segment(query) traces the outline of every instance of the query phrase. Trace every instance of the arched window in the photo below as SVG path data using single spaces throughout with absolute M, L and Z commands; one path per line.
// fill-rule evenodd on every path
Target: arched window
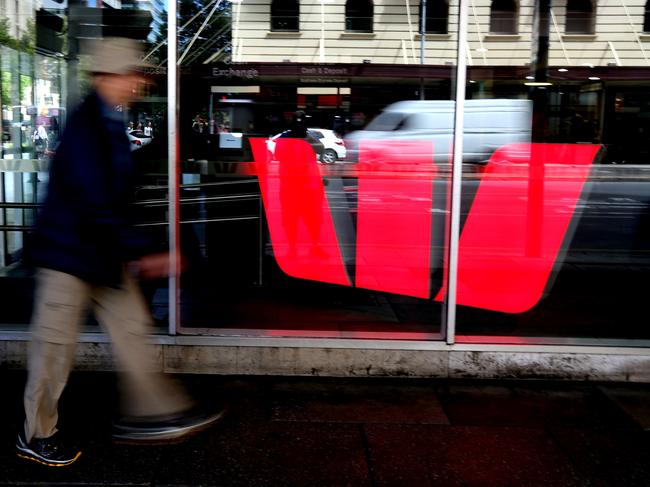
M 373 23 L 374 9 L 372 0 L 347 0 L 345 8 L 346 31 L 353 32 L 373 32 Z
M 650 32 L 650 0 L 648 0 L 645 6 L 643 32 L 646 33 Z
M 449 8 L 446 0 L 429 0 L 427 2 L 425 26 L 425 32 L 435 34 L 448 34 L 448 16 Z M 422 16 L 422 2 L 420 2 L 419 9 L 419 18 L 421 22 Z M 418 31 L 421 31 L 421 23 L 418 26 Z
M 518 6 L 516 0 L 493 0 L 491 5 L 490 20 L 490 33 L 495 34 L 517 34 L 518 30 Z
M 594 34 L 594 20 L 595 22 L 594 8 L 592 0 L 568 0 L 566 10 L 565 34 Z
M 271 7 L 271 31 L 299 31 L 299 0 L 272 0 Z

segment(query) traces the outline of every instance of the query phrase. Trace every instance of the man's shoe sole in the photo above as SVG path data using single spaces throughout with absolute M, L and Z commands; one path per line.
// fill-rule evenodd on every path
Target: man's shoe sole
M 207 429 L 220 420 L 225 415 L 226 409 L 212 416 L 201 422 L 182 427 L 171 427 L 155 430 L 145 427 L 139 428 L 136 426 L 130 427 L 116 426 L 112 435 L 113 441 L 120 443 L 164 443 L 177 442 Z
M 18 451 L 17 450 L 16 454 L 20 458 L 36 462 L 36 463 L 50 467 L 65 467 L 70 465 L 80 458 L 82 452 L 80 450 L 72 459 L 61 462 L 54 462 L 39 456 L 35 453 L 30 450 L 26 452 L 21 449 L 17 447 Z

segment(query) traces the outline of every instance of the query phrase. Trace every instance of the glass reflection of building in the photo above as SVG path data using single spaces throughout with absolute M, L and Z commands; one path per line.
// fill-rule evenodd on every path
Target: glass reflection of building
M 126 0 L 119 2 L 68 2 L 78 6 L 152 13 L 147 35 L 151 67 L 145 97 L 128 113 L 135 125 L 154 123 L 154 142 L 135 153 L 146 179 L 139 194 L 145 224 L 157 230 L 164 244 L 169 225 L 179 224 L 178 242 L 192 265 L 175 285 L 180 312 L 173 328 L 180 334 L 381 339 L 460 342 L 584 340 L 648 339 L 643 322 L 642 291 L 648 271 L 650 193 L 646 187 L 650 143 L 646 135 L 650 118 L 648 42 L 650 38 L 647 5 L 624 2 L 614 5 L 590 0 L 547 2 L 427 0 L 311 0 L 295 1 L 179 2 L 178 45 L 178 167 L 168 165 L 167 58 L 165 43 L 167 1 Z M 403 100 L 460 100 L 455 81 L 466 78 L 465 98 L 533 100 L 533 142 L 599 148 L 586 177 L 572 163 L 559 168 L 526 166 L 482 165 L 463 164 L 459 187 L 453 185 L 453 167 L 439 163 L 425 172 L 401 174 L 389 154 L 413 161 L 428 154 L 417 142 L 377 144 L 364 148 L 382 170 L 349 160 L 326 165 L 306 157 L 310 185 L 323 181 L 313 213 L 329 227 L 318 232 L 298 220 L 286 242 L 273 241 L 288 212 L 264 202 L 264 192 L 285 191 L 292 181 L 278 180 L 275 153 L 262 168 L 258 163 L 260 143 L 289 129 L 296 111 L 305 111 L 309 128 L 330 129 L 341 135 L 363 130 L 387 105 Z M 5 300 L 20 304 L 0 318 L 4 324 L 28 322 L 31 277 L 20 265 L 26 237 L 47 180 L 47 156 L 35 134 L 42 125 L 52 149 L 65 122 L 66 109 L 82 85 L 81 67 L 65 61 L 65 38 L 59 48 L 20 38 L 32 21 L 37 28 L 57 26 L 37 21 L 37 2 L 1 2 L 13 40 L 1 46 L 2 80 L 2 266 L 7 287 L 20 283 Z M 459 236 L 477 227 L 469 215 L 485 200 L 484 188 L 497 188 L 507 179 L 520 199 L 514 207 L 548 216 L 572 212 L 538 303 L 528 311 L 511 313 L 459 303 L 450 328 L 447 290 L 452 191 L 459 193 Z M 381 254 L 412 228 L 393 229 L 394 241 L 384 240 L 381 249 L 367 247 L 369 214 L 387 225 L 405 224 L 399 212 L 424 210 L 435 216 L 421 219 L 429 250 L 413 250 L 427 260 L 427 288 L 416 297 L 389 291 L 371 271 L 360 278 L 360 255 L 381 269 Z M 163 334 L 171 318 L 168 282 L 147 283 L 146 295 Z M 331 272 L 331 248 L 339 244 L 338 285 L 298 275 L 322 266 Z M 169 167 L 180 172 L 179 222 L 169 221 Z M 535 255 L 548 232 L 546 228 L 527 228 L 525 250 Z M 581 178 L 579 194 L 563 199 L 557 187 Z M 292 263 L 278 252 L 298 242 L 305 231 L 305 247 L 295 249 Z M 12 23 L 10 10 L 18 4 L 25 14 Z M 395 276 L 404 270 L 395 266 L 379 277 Z M 63 10 L 50 12 L 69 22 Z M 362 168 L 375 170 L 371 180 Z M 513 262 L 512 254 L 496 258 Z M 400 192 L 417 191 L 410 199 Z M 526 214 L 522 225 L 532 226 Z

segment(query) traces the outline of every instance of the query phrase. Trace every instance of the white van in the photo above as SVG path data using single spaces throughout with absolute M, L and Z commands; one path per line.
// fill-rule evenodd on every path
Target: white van
M 377 146 L 379 151 L 386 149 L 399 157 L 401 161 L 417 158 L 421 159 L 422 154 L 414 154 L 429 141 L 433 142 L 434 162 L 442 163 L 451 161 L 454 121 L 455 102 L 444 100 L 411 100 L 394 103 L 388 106 L 362 130 L 352 132 L 344 137 L 348 153 L 348 161 L 358 161 L 359 141 L 370 141 L 370 147 Z M 463 140 L 463 162 L 485 163 L 496 149 L 506 144 L 515 143 L 527 143 L 531 142 L 532 118 L 532 101 L 523 99 L 477 99 L 465 101 Z

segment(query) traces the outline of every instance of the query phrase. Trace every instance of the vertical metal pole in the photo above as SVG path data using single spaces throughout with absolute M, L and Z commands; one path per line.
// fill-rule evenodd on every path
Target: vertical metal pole
M 263 284 L 263 269 L 264 247 L 264 208 L 261 194 L 260 193 L 259 202 L 259 208 L 258 243 L 258 280 L 257 284 L 260 288 Z
M 426 18 L 427 0 L 421 0 L 420 30 L 420 65 L 423 66 L 425 57 L 425 48 L 426 26 Z M 424 79 L 422 76 L 420 79 L 420 100 L 425 100 L 424 87 Z
M 79 61 L 79 41 L 76 36 L 79 29 L 79 0 L 70 0 L 67 12 L 69 25 L 67 31 L 67 50 L 65 68 L 66 66 L 66 100 L 65 104 L 66 110 L 66 117 L 73 113 L 80 100 L 78 71 Z M 65 123 L 59 128 L 62 130 Z
M 22 129 L 23 117 L 21 109 L 21 89 L 20 91 L 21 55 L 19 50 L 8 49 L 10 58 L 11 80 L 10 88 L 11 92 L 10 98 L 12 106 L 12 119 L 11 138 L 13 146 L 12 149 L 14 159 L 23 159 L 22 146 L 24 137 Z M 32 136 L 32 132 L 28 132 L 28 136 Z
M 214 95 L 211 91 L 210 93 L 209 98 L 209 134 L 212 135 L 215 133 L 215 127 L 216 123 L 214 117 L 214 100 L 213 102 Z
M 532 52 L 531 66 L 534 70 L 535 81 L 540 82 L 546 82 L 548 78 L 549 47 L 550 37 L 551 11 L 551 0 L 540 0 L 536 2 L 534 14 L 533 40 L 534 46 Z M 534 108 L 534 112 L 545 112 L 547 103 L 547 99 L 546 92 L 542 90 L 537 90 L 542 92 L 541 100 L 534 100 L 535 105 L 541 102 L 540 109 Z
M 233 46 L 232 51 L 232 57 L 235 62 L 241 62 L 241 47 L 243 40 L 239 36 L 239 19 L 241 12 L 241 4 L 243 0 L 232 1 L 234 13 L 233 14 L 235 23 L 232 36 L 233 36 L 232 43 Z
M 544 200 L 544 175 L 545 167 L 543 163 L 531 159 L 529 166 L 529 178 L 527 188 L 527 211 L 525 252 L 527 257 L 540 257 L 542 250 L 542 239 L 543 229 L 540 223 L 542 220 L 544 208 L 542 204 Z M 548 74 L 552 0 L 539 0 L 535 3 L 533 36 L 532 40 L 534 48 L 532 50 L 531 64 L 536 82 L 548 82 Z M 529 96 L 533 103 L 532 142 L 546 142 L 548 134 L 548 119 L 547 115 L 550 103 L 549 94 L 545 87 L 531 87 Z
M 414 38 L 411 19 L 410 7 L 409 0 L 405 0 L 405 5 L 407 16 L 408 31 L 410 42 L 412 59 L 414 63 L 416 59 L 414 43 Z M 403 40 L 403 44 L 405 64 L 407 64 L 406 57 L 407 59 L 407 51 L 405 45 L 405 41 Z
M 448 263 L 447 270 L 447 293 L 444 307 L 446 331 L 445 335 L 447 343 L 452 345 L 455 341 L 456 329 L 456 299 L 457 285 L 459 236 L 460 232 L 460 214 L 463 150 L 464 104 L 465 99 L 467 68 L 466 62 L 467 58 L 468 0 L 460 0 L 459 13 L 457 59 L 456 92 L 455 97 L 456 104 L 454 130 L 454 144 L 451 189 L 451 205 L 449 243 L 447 258 Z
M 169 243 L 170 274 L 168 283 L 169 297 L 169 318 L 168 329 L 170 335 L 176 335 L 180 321 L 179 265 L 178 255 L 180 251 L 179 226 L 179 210 L 178 159 L 179 155 L 178 126 L 178 80 L 177 57 L 177 0 L 170 0 L 168 6 L 168 39 L 167 48 L 168 52 L 167 71 L 168 95 L 168 195 Z
M 325 10 L 324 6 L 325 0 L 321 0 L 320 5 L 321 3 L 321 29 L 320 52 L 320 63 L 325 63 L 325 30 L 324 26 L 325 22 Z
M 2 237 L 2 245 L 0 257 L 0 266 L 5 267 L 9 264 L 7 256 L 8 256 L 8 232 L 2 231 L 0 234 Z M 6 192 L 5 173 L 0 173 L 0 200 L 2 203 L 6 203 Z M 3 206 L 1 215 L 2 219 L 0 224 L 7 225 L 7 208 Z
M 420 32 L 421 36 L 420 41 L 420 64 L 424 64 L 425 48 L 426 21 L 427 4 L 427 0 L 421 0 L 421 9 L 420 28 Z

